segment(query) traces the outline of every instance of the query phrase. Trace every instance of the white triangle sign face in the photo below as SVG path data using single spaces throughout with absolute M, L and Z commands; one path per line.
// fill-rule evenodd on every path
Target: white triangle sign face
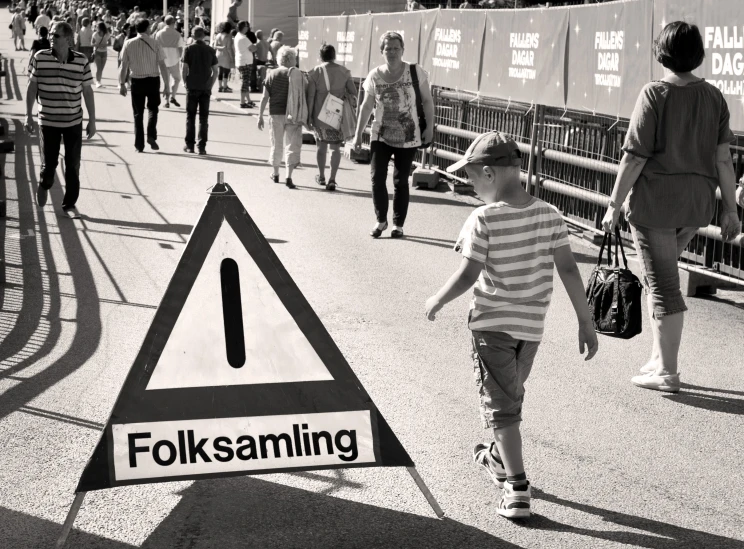
M 223 220 L 216 238 L 201 268 L 147 385 L 147 390 L 282 383 L 333 380 L 332 376 L 239 239 L 230 225 Z M 240 299 L 245 362 L 236 368 L 229 363 L 226 345 L 226 325 L 232 321 L 223 312 L 225 299 Z M 239 293 L 225 297 L 222 284 L 221 269 L 224 259 L 236 262 L 239 281 Z M 234 322 L 240 332 L 239 322 Z

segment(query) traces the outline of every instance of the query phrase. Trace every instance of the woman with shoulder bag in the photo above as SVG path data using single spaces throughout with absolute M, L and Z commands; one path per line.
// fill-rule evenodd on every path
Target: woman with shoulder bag
M 315 181 L 320 185 L 325 186 L 327 191 L 334 191 L 336 187 L 336 176 L 341 160 L 341 148 L 346 140 L 342 130 L 340 118 L 332 124 L 322 120 L 326 98 L 330 95 L 340 99 L 348 98 L 354 107 L 356 100 L 356 89 L 349 69 L 336 63 L 336 51 L 334 46 L 324 44 L 320 50 L 321 64 L 311 70 L 308 74 L 307 102 L 311 128 L 314 132 L 317 144 L 316 156 L 319 174 L 315 176 Z M 331 151 L 330 168 L 330 175 L 327 182 L 325 176 L 325 169 L 328 147 Z
M 279 173 L 281 164 L 284 158 L 286 174 L 285 186 L 289 189 L 297 188 L 292 180 L 293 170 L 301 164 L 302 124 L 307 123 L 307 112 L 301 112 L 306 106 L 306 100 L 303 76 L 300 70 L 296 69 L 297 53 L 294 48 L 284 46 L 277 51 L 277 60 L 280 66 L 270 71 L 265 81 L 264 92 L 259 108 L 259 116 L 257 122 L 258 129 L 262 131 L 265 127 L 264 112 L 267 105 L 269 106 L 269 122 L 270 142 L 269 161 L 272 166 L 271 180 L 275 183 L 280 183 Z
M 699 229 L 710 224 L 716 210 L 716 188 L 720 188 L 722 205 L 720 221 L 722 239 L 729 242 L 742 230 L 735 203 L 735 177 L 730 150 L 734 136 L 729 127 L 729 109 L 719 89 L 692 74 L 706 56 L 698 27 L 679 21 L 667 25 L 653 44 L 656 58 L 666 69 L 666 76 L 645 86 L 639 96 L 630 122 L 621 163 L 608 210 L 602 222 L 605 231 L 613 232 L 621 214 L 621 206 L 628 196 L 627 217 L 641 266 L 653 335 L 653 347 L 649 361 L 641 368 L 641 374 L 631 379 L 636 386 L 667 392 L 679 392 L 678 356 L 686 307 L 680 288 L 677 260 Z
M 369 235 L 377 239 L 387 227 L 388 197 L 386 182 L 389 160 L 394 157 L 394 175 L 393 228 L 390 238 L 402 238 L 409 202 L 408 180 L 417 148 L 432 142 L 434 122 L 434 105 L 429 86 L 427 73 L 419 67 L 403 61 L 404 41 L 400 33 L 389 31 L 380 36 L 380 50 L 387 63 L 371 70 L 363 85 L 365 97 L 359 112 L 353 147 L 357 150 L 361 149 L 363 133 L 374 110 L 374 120 L 371 133 L 371 172 L 373 199 L 377 221 Z

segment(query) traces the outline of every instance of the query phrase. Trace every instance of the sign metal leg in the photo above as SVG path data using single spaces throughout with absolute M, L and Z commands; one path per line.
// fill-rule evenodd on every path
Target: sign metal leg
M 64 547 L 68 536 L 87 492 L 78 492 L 75 497 L 67 516 L 60 536 L 57 541 L 56 546 L 58 548 Z
M 419 489 L 425 497 L 427 501 L 430 505 L 439 519 L 444 518 L 445 514 L 417 471 L 415 467 L 406 467 L 409 473 L 416 483 Z

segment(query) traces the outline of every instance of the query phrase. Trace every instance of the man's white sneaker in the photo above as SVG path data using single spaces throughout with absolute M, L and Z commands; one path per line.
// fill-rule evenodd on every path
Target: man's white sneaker
M 493 447 L 495 444 L 493 441 L 490 445 L 482 444 L 477 444 L 473 450 L 473 459 L 475 463 L 481 466 L 487 471 L 495 485 L 499 488 L 503 488 L 507 475 L 502 463 L 496 460 L 492 452 Z
M 680 389 L 680 377 L 679 373 L 671 375 L 657 375 L 653 372 L 633 377 L 630 381 L 636 386 L 653 390 L 672 393 L 677 393 Z
M 498 514 L 507 518 L 528 518 L 531 514 L 531 488 L 529 484 L 515 486 L 508 481 L 505 481 L 503 491 L 497 509 Z

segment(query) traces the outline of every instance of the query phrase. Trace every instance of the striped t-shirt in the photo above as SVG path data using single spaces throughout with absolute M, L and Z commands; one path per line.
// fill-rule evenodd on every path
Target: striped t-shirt
M 567 228 L 557 208 L 533 197 L 526 205 L 516 206 L 500 202 L 478 207 L 469 217 L 460 233 L 455 247 L 464 257 L 483 263 L 484 267 L 474 288 L 474 296 L 471 306 L 469 329 L 476 331 L 490 331 L 506 333 L 519 340 L 540 341 L 543 334 L 545 316 L 551 299 L 553 284 L 554 252 L 556 248 L 569 245 Z
M 39 124 L 43 126 L 62 127 L 70 127 L 82 123 L 83 115 L 81 104 L 82 88 L 92 86 L 93 80 L 87 57 L 81 53 L 70 50 L 66 62 L 59 62 L 51 49 L 37 51 L 32 60 L 31 67 L 30 80 L 37 83 L 39 108 Z
M 269 115 L 286 115 L 289 89 L 289 69 L 285 67 L 280 67 L 271 70 L 265 80 L 264 84 L 269 93 Z

